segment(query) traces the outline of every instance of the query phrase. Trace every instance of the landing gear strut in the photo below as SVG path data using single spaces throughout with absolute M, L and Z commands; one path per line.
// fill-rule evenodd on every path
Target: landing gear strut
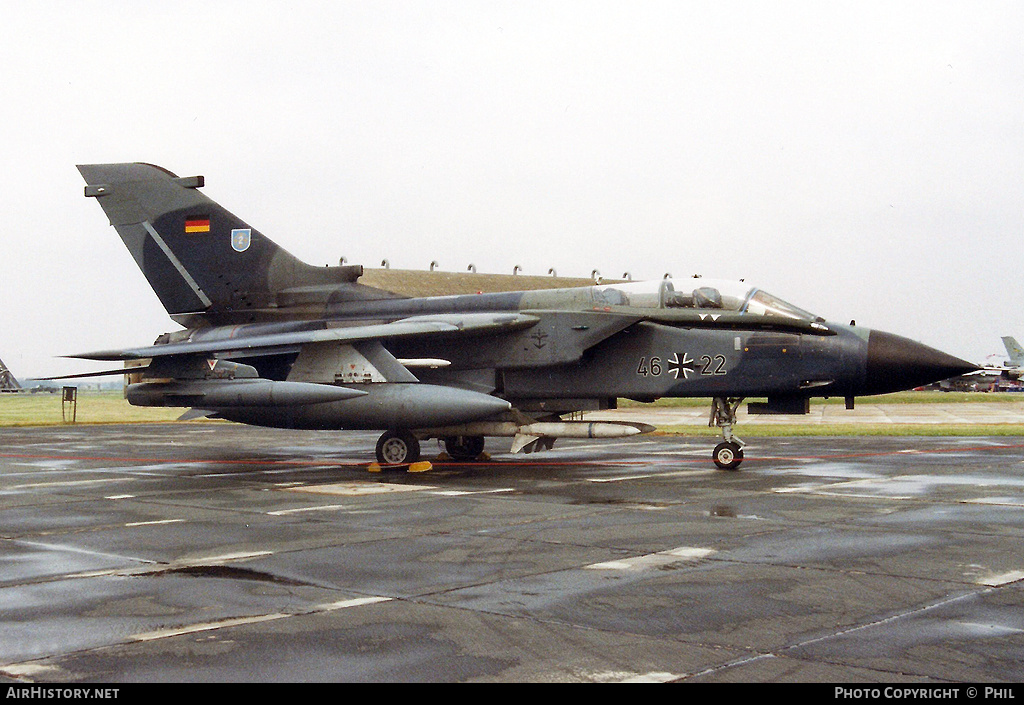
M 485 440 L 483 436 L 453 436 L 443 438 L 445 449 L 449 456 L 457 461 L 468 461 L 475 460 L 483 452 L 485 444 Z
M 376 445 L 376 456 L 379 463 L 390 465 L 398 465 L 411 464 L 417 462 L 420 456 L 420 443 L 414 435 L 408 431 L 402 430 L 390 430 L 383 433 Z
M 718 444 L 713 451 L 713 460 L 718 468 L 728 470 L 735 470 L 743 460 L 743 450 L 744 442 L 733 434 L 732 428 L 736 421 L 736 413 L 743 400 L 742 398 L 733 398 L 715 397 L 713 401 L 709 426 L 718 426 L 721 430 L 724 442 Z

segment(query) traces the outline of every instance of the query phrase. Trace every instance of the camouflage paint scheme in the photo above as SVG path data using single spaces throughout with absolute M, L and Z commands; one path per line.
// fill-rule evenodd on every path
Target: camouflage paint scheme
M 162 336 L 153 346 L 81 354 L 77 357 L 142 364 L 128 389 L 129 400 L 136 404 L 193 407 L 210 415 L 251 424 L 299 428 L 385 430 L 377 449 L 380 462 L 409 462 L 417 458 L 420 438 L 441 437 L 455 458 L 472 458 L 482 450 L 484 435 L 512 436 L 514 451 L 549 448 L 557 436 L 612 437 L 651 430 L 639 424 L 585 423 L 561 418 L 572 412 L 614 408 L 618 398 L 650 401 L 663 397 L 712 397 L 712 423 L 722 426 L 724 439 L 714 454 L 719 467 L 734 468 L 742 458 L 742 442 L 731 433 L 738 404 L 745 397 L 768 397 L 751 411 L 804 414 L 811 396 L 855 397 L 911 388 L 975 369 L 974 365 L 905 338 L 875 330 L 825 321 L 745 283 L 698 279 L 599 283 L 550 277 L 371 270 L 358 265 L 317 267 L 302 262 L 200 192 L 204 177 L 181 178 L 160 167 L 137 163 L 80 166 L 88 196 L 96 198 L 172 318 L 186 329 Z

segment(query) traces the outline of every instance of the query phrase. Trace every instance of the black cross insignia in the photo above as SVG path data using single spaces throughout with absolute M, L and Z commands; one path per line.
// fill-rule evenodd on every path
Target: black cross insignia
M 673 357 L 667 361 L 673 366 L 668 369 L 673 375 L 674 379 L 677 379 L 680 372 L 684 374 L 684 379 L 688 379 L 688 374 L 696 371 L 694 360 L 690 359 L 687 353 L 682 353 L 682 360 L 678 353 L 673 353 Z

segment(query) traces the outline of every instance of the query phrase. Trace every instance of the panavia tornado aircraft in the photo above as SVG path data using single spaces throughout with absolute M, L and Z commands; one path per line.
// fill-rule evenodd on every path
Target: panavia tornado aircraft
M 485 436 L 511 437 L 513 452 L 550 448 L 557 438 L 619 437 L 654 430 L 643 424 L 579 421 L 576 412 L 615 408 L 619 398 L 648 401 L 664 397 L 711 397 L 711 424 L 720 427 L 724 439 L 712 453 L 718 467 L 735 469 L 743 458 L 742 442 L 732 433 L 737 410 L 744 397 L 766 398 L 749 409 L 761 413 L 807 413 L 811 396 L 852 398 L 911 388 L 973 370 L 976 366 L 911 340 L 876 330 L 826 321 L 747 283 L 701 279 L 607 282 L 534 277 L 410 272 L 347 265 L 320 267 L 305 264 L 200 192 L 204 177 L 182 177 L 150 164 L 79 165 L 87 197 L 95 197 L 172 318 L 186 329 L 161 336 L 154 345 L 73 355 L 134 365 L 126 393 L 133 405 L 192 407 L 186 415 L 205 415 L 249 424 L 302 429 L 383 430 L 375 453 L 380 464 L 411 464 L 419 458 L 421 439 L 440 438 L 453 459 L 474 459 L 483 451 Z

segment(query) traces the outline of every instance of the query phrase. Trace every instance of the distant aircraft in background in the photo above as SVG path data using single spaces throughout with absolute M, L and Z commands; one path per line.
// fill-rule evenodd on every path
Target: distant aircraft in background
M 21 391 L 21 386 L 17 380 L 4 363 L 0 359 L 0 392 L 16 392 Z
M 1004 364 L 985 364 L 975 371 L 938 382 L 935 386 L 944 391 L 1013 391 L 1021 389 L 1020 381 L 1024 374 L 1024 348 L 1012 336 L 1003 336 L 1002 340 L 1009 358 Z
M 0 393 L 33 393 L 41 392 L 56 393 L 60 391 L 60 387 L 52 384 L 37 384 L 26 387 L 19 383 L 7 366 L 0 359 Z
M 1006 371 L 1011 379 L 1020 379 L 1024 374 L 1024 348 L 1017 342 L 1015 338 L 1008 336 L 1003 336 L 1002 340 L 1007 351 L 1009 358 L 1007 362 Z

